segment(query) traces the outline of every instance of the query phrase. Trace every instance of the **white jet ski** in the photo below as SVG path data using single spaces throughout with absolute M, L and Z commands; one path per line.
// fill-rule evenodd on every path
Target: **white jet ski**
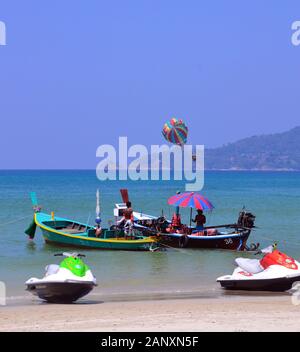
M 300 263 L 294 259 L 281 252 L 276 249 L 276 246 L 270 246 L 257 253 L 264 253 L 265 255 L 261 260 L 255 259 L 237 258 L 235 261 L 237 266 L 232 275 L 227 275 L 217 278 L 217 282 L 219 282 L 223 288 L 231 290 L 271 291 L 282 292 L 291 289 L 294 282 L 300 281 Z
M 45 275 L 42 279 L 32 278 L 26 281 L 27 289 L 31 293 L 48 302 L 55 303 L 71 303 L 88 294 L 96 285 L 96 279 L 93 275 L 89 267 L 81 259 L 85 255 L 74 253 L 65 253 L 55 254 L 55 256 L 65 256 L 64 260 L 59 265 L 53 264 L 46 266 L 46 271 Z

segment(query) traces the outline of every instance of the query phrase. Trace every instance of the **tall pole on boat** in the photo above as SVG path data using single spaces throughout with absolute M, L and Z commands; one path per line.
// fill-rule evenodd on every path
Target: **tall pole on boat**
M 96 220 L 95 220 L 98 225 L 100 225 L 101 221 L 101 217 L 100 216 L 101 212 L 100 207 L 100 198 L 99 189 L 97 189 L 96 194 Z
M 177 206 L 176 209 L 176 215 L 179 215 L 179 210 L 180 212 L 179 207 L 180 206 Z M 179 191 L 177 191 L 176 194 L 178 195 L 182 192 Z
M 193 209 L 191 206 L 190 211 L 190 228 L 192 224 L 192 213 Z

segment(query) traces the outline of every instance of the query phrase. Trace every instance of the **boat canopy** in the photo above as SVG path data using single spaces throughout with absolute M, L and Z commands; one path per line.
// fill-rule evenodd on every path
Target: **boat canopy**
M 135 212 L 135 210 L 133 213 L 134 221 L 143 221 L 157 219 L 157 217 L 139 212 Z M 124 203 L 119 203 L 115 204 L 114 212 L 114 216 L 117 217 L 121 217 L 123 216 L 122 213 L 125 208 L 126 210 L 126 204 Z

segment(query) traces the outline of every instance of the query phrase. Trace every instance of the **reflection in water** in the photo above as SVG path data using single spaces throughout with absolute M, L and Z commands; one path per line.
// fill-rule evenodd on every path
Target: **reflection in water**
M 150 275 L 160 275 L 164 274 L 167 270 L 166 268 L 168 267 L 168 253 L 165 251 L 161 252 L 157 252 L 151 253 L 153 254 L 149 256 L 149 260 L 151 267 L 150 272 L 149 270 Z
M 26 244 L 26 248 L 29 254 L 31 254 L 35 252 L 36 250 L 36 242 L 35 244 L 34 240 L 28 239 Z

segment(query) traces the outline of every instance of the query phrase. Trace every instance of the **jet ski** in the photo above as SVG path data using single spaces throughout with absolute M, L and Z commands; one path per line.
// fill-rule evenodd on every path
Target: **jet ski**
M 294 282 L 300 281 L 300 264 L 299 262 L 276 249 L 276 245 L 272 245 L 256 253 L 263 253 L 264 255 L 262 259 L 257 259 L 237 258 L 235 261 L 237 266 L 232 275 L 227 275 L 217 278 L 217 280 L 223 288 L 231 290 L 267 291 L 283 292 L 291 289 Z
M 96 285 L 96 279 L 93 275 L 89 267 L 85 264 L 81 258 L 86 256 L 82 254 L 62 252 L 54 255 L 57 256 L 63 256 L 65 257 L 59 265 L 53 263 L 45 267 L 45 276 L 41 279 L 35 278 L 31 278 L 25 282 L 26 290 L 37 296 L 41 299 L 53 303 L 71 303 L 88 294 Z

